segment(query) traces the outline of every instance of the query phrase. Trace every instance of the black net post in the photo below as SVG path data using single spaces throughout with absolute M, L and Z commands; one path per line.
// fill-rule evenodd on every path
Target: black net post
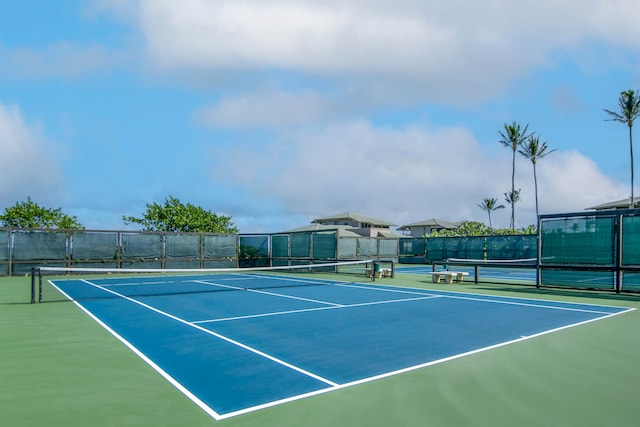
M 372 268 L 372 272 L 371 277 L 372 281 L 375 281 L 375 278 L 378 273 L 379 275 L 380 269 L 380 263 L 376 261 L 373 261 Z
M 33 305 L 36 301 L 36 268 L 32 266 L 31 273 L 31 302 Z
M 43 291 L 42 274 L 42 270 L 39 268 L 37 269 L 38 273 L 38 291 L 39 293 L 38 302 L 42 302 Z

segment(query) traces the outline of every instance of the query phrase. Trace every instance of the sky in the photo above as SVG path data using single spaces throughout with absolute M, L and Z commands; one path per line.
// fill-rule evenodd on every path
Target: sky
M 488 222 L 487 213 L 477 205 L 489 197 L 508 207 L 491 213 L 494 228 L 508 228 L 511 212 L 504 195 L 511 190 L 512 150 L 499 143 L 505 124 L 519 123 L 556 150 L 536 163 L 540 214 L 584 211 L 588 207 L 629 197 L 631 181 L 628 126 L 606 120 L 604 109 L 617 110 L 620 91 L 640 88 L 640 3 L 636 0 L 349 0 L 67 0 L 63 2 L 0 0 L 0 211 L 28 199 L 73 216 L 88 229 L 129 229 L 122 216 L 143 216 L 148 203 L 163 203 L 170 195 L 231 219 L 241 233 L 274 233 L 306 225 L 317 218 L 349 211 L 404 225 L 428 219 Z M 515 207 L 515 227 L 536 223 L 532 161 L 517 154 L 514 186 L 522 191 Z

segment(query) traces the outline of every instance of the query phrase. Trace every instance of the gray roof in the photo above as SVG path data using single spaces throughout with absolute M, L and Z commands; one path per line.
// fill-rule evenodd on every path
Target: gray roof
M 405 237 L 405 236 L 389 231 L 378 231 L 378 236 L 376 237 L 387 238 L 394 238 L 396 239 L 401 237 Z
M 313 223 L 317 223 L 350 219 L 362 223 L 367 223 L 371 224 L 375 226 L 379 226 L 390 227 L 396 225 L 396 224 L 383 220 L 358 214 L 356 213 L 346 212 L 338 214 L 316 219 L 311 222 Z
M 311 224 L 306 226 L 301 227 L 285 231 L 283 233 L 307 232 L 316 231 L 330 231 L 337 230 L 339 236 L 344 237 L 361 237 L 360 235 L 352 231 L 353 228 L 348 226 L 336 225 Z
M 622 209 L 629 208 L 631 198 L 628 198 L 620 200 L 611 202 L 587 208 L 585 210 L 595 210 L 618 209 Z M 640 197 L 634 197 L 634 206 L 637 207 L 640 203 Z
M 332 225 L 312 224 L 310 225 L 281 232 L 284 233 L 308 232 L 317 231 L 332 231 L 337 230 L 338 236 L 341 237 L 363 237 L 363 235 L 358 233 L 357 230 L 364 230 L 349 226 L 341 225 Z M 394 238 L 405 237 L 401 235 L 390 231 L 377 231 L 377 237 L 386 238 Z
M 399 230 L 405 230 L 409 229 L 413 227 L 429 227 L 433 228 L 437 227 L 447 229 L 453 229 L 457 227 L 457 223 L 447 221 L 433 218 L 409 224 L 399 227 Z

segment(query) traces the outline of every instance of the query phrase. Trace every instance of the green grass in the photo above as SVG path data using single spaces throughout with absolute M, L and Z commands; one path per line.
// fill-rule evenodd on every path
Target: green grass
M 29 304 L 29 278 L 0 278 L 0 426 L 137 426 L 262 426 L 393 426 L 636 426 L 640 417 L 640 406 L 637 402 L 640 392 L 640 310 L 631 312 L 384 379 L 304 399 L 218 422 L 209 417 L 128 349 L 72 303 Z M 383 279 L 377 283 L 582 302 L 640 308 L 640 296 L 546 290 L 519 286 L 463 285 L 435 285 L 426 278 L 400 275 L 394 279 Z

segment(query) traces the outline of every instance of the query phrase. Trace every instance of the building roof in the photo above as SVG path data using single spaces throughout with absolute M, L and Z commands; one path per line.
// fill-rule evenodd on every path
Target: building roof
M 396 224 L 383 220 L 358 214 L 356 213 L 346 212 L 338 214 L 316 219 L 311 222 L 314 223 L 320 223 L 350 219 L 362 223 L 367 223 L 376 226 L 388 227 L 395 226 Z
M 337 231 L 338 237 L 364 237 L 356 231 L 358 230 L 362 230 L 351 226 L 339 225 L 312 224 L 301 227 L 281 232 L 284 233 L 308 232 L 319 231 Z M 398 238 L 403 236 L 390 231 L 382 231 L 378 230 L 376 237 L 387 238 Z
M 403 225 L 398 230 L 407 230 L 414 227 L 427 227 L 436 228 L 453 229 L 457 227 L 457 223 L 455 223 L 439 219 L 433 218 L 409 224 Z
M 603 204 L 591 207 L 586 208 L 586 210 L 595 210 L 618 209 L 624 209 L 629 208 L 631 198 L 627 198 L 621 200 L 610 202 Z M 634 197 L 634 207 L 638 207 L 640 204 L 640 197 Z
M 318 231 L 332 231 L 337 230 L 338 235 L 342 237 L 361 237 L 360 235 L 352 231 L 353 227 L 338 225 L 311 224 L 306 226 L 301 227 L 285 231 L 283 233 L 307 232 Z

